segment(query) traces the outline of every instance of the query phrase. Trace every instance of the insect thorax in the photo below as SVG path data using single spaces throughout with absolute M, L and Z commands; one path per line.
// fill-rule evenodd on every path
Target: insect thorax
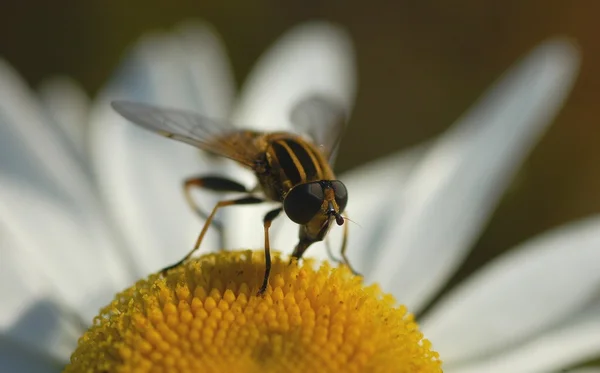
M 281 202 L 289 190 L 295 185 L 312 181 L 328 179 L 334 178 L 331 170 L 324 158 L 313 145 L 297 137 L 291 136 L 279 136 L 270 140 L 265 151 L 265 172 L 261 174 L 257 172 L 260 183 L 267 197 Z

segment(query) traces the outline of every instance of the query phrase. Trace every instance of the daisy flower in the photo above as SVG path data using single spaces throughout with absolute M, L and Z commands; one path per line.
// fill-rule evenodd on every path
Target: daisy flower
M 202 223 L 182 199 L 181 180 L 195 175 L 219 172 L 252 187 L 253 177 L 226 160 L 216 159 L 194 148 L 142 131 L 113 112 L 108 102 L 119 98 L 187 109 L 263 131 L 285 128 L 292 105 L 308 93 L 322 92 L 336 98 L 351 110 L 356 88 L 353 48 L 345 32 L 332 25 L 312 22 L 292 29 L 262 56 L 237 96 L 225 51 L 217 35 L 207 25 L 185 25 L 172 33 L 147 35 L 131 50 L 121 68 L 97 100 L 91 103 L 75 83 L 65 79 L 51 80 L 35 96 L 5 62 L 0 62 L 0 274 L 2 305 L 0 309 L 0 371 L 54 372 L 65 368 L 83 330 L 101 308 L 104 316 L 125 310 L 116 295 L 151 299 L 151 282 L 141 282 L 123 291 L 137 280 L 179 260 L 190 248 Z M 445 133 L 421 146 L 381 159 L 339 176 L 349 190 L 348 212 L 361 227 L 351 226 L 348 255 L 368 284 L 375 283 L 414 313 L 425 307 L 464 259 L 520 164 L 552 120 L 571 88 L 578 65 L 578 52 L 567 40 L 555 39 L 541 44 L 502 77 L 476 105 Z M 597 294 L 600 282 L 600 218 L 592 217 L 550 231 L 521 245 L 480 270 L 443 297 L 419 321 L 420 328 L 440 354 L 447 372 L 554 372 L 592 359 L 600 354 L 600 312 Z M 262 217 L 267 208 L 241 207 L 223 211 L 219 218 L 225 227 L 227 248 L 261 248 L 263 244 Z M 298 227 L 281 217 L 273 226 L 272 247 L 287 252 L 294 246 Z M 208 254 L 172 276 L 218 271 L 220 261 Z M 307 251 L 308 263 L 301 271 L 320 274 L 329 268 L 313 269 L 309 264 L 327 258 L 325 247 L 316 245 Z M 420 336 L 405 308 L 400 307 L 388 315 Z M 274 283 L 291 281 L 283 271 L 289 267 L 275 257 Z M 219 197 L 205 192 L 194 195 L 200 206 L 212 206 Z M 248 253 L 220 254 L 241 265 L 252 264 Z M 268 336 L 270 357 L 286 355 L 274 336 Z M 212 231 L 203 243 L 202 252 L 218 249 L 217 235 Z M 318 362 L 331 351 L 316 342 L 313 352 Z M 183 288 L 167 290 L 165 297 L 187 298 Z M 186 311 L 164 309 L 164 316 L 183 317 Z M 331 247 L 338 247 L 340 229 L 331 232 Z M 273 291 L 269 299 L 285 303 L 286 296 Z M 352 277 L 341 268 L 336 273 L 352 285 Z M 404 371 L 396 366 L 379 366 L 379 371 Z M 208 308 L 212 294 L 205 294 L 203 306 Z M 377 289 L 369 286 L 366 291 L 379 294 Z M 153 287 L 168 286 L 168 279 Z M 417 345 L 428 350 L 427 341 Z M 226 291 L 218 297 L 227 301 Z M 97 318 L 95 326 L 107 320 Z

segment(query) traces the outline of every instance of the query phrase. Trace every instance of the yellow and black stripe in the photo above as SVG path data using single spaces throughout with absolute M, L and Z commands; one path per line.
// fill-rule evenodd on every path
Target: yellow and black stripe
M 319 180 L 323 180 L 325 176 L 324 168 L 329 166 L 323 164 L 323 159 L 320 155 L 316 153 L 316 150 L 305 142 L 297 139 L 289 138 L 284 139 L 279 139 L 271 143 L 272 153 L 272 163 L 276 162 L 279 166 L 284 178 L 290 181 L 292 186 L 302 183 Z

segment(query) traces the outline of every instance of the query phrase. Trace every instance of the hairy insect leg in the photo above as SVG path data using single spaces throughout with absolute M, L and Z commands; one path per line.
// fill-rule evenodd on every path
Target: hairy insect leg
M 270 247 L 269 230 L 273 220 L 280 214 L 283 209 L 284 208 L 280 207 L 275 209 L 268 212 L 265 216 L 263 220 L 264 225 L 265 247 L 264 246 L 265 254 L 265 271 L 264 275 L 263 282 L 257 294 L 259 296 L 264 295 L 268 285 L 268 280 L 270 275 L 271 265 Z
M 245 186 L 229 179 L 217 176 L 202 176 L 186 179 L 183 184 L 184 194 L 186 201 L 195 213 L 206 221 L 209 215 L 197 205 L 192 196 L 191 193 L 192 188 L 201 188 L 218 192 L 248 192 Z M 211 224 L 217 229 L 219 236 L 219 247 L 221 250 L 225 248 L 225 241 L 223 227 L 221 222 L 213 219 Z
M 350 263 L 346 254 L 347 245 L 348 229 L 348 222 L 345 222 L 343 230 L 343 238 L 340 253 L 341 253 L 342 261 L 350 270 L 353 274 L 359 276 L 363 276 L 353 268 Z M 347 217 L 346 213 L 343 217 Z
M 226 200 L 218 202 L 213 209 L 211 213 L 208 217 L 200 233 L 192 250 L 182 259 L 176 263 L 163 269 L 161 272 L 164 274 L 169 270 L 180 265 L 189 259 L 193 254 L 197 250 L 198 250 L 205 235 L 216 213 L 220 208 L 228 206 L 239 205 L 256 204 L 264 202 L 264 199 L 259 198 L 252 196 L 248 196 L 240 198 L 231 200 Z

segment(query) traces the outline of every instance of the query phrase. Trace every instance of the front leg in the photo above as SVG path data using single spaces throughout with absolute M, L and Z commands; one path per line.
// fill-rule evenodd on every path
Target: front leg
M 348 222 L 346 221 L 344 225 L 343 236 L 343 238 L 340 252 L 342 257 L 342 261 L 350 270 L 354 275 L 363 277 L 362 276 L 359 272 L 357 272 L 351 264 L 346 254 L 347 245 L 348 229 Z M 344 213 L 344 217 L 345 217 L 347 221 L 347 215 L 348 214 Z
M 263 282 L 257 294 L 257 295 L 262 296 L 265 292 L 268 285 L 268 281 L 270 274 L 271 267 L 270 244 L 269 233 L 269 229 L 273 220 L 280 214 L 283 209 L 284 208 L 280 207 L 275 209 L 268 212 L 265 216 L 263 221 L 264 223 L 265 247 L 264 246 L 265 254 L 265 271 L 264 275 Z

